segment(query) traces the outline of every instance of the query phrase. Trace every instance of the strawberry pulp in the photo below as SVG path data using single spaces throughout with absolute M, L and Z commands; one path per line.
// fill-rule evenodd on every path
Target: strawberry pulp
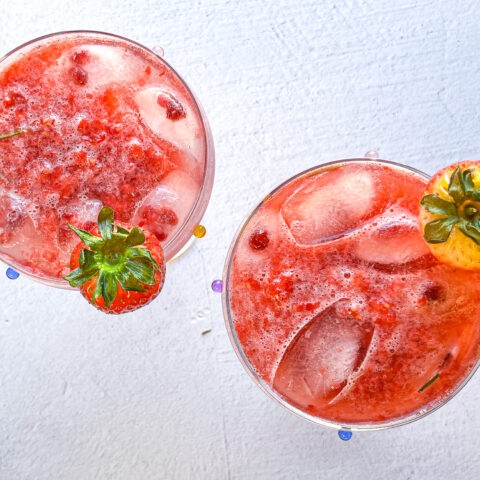
M 127 224 L 139 225 L 155 234 L 166 245 L 189 216 L 199 193 L 205 168 L 205 130 L 195 101 L 179 77 L 157 56 L 132 42 L 102 34 L 72 33 L 55 35 L 28 45 L 6 57 L 0 64 L 0 135 L 18 131 L 22 133 L 0 141 L 0 254 L 26 271 L 45 278 L 57 279 L 67 274 L 70 254 L 78 240 L 66 223 L 88 231 L 92 227 L 103 204 L 113 208 L 117 219 Z
M 382 162 L 350 161 L 319 169 L 291 180 L 266 200 L 249 220 L 236 244 L 228 277 L 231 319 L 240 346 L 255 372 L 285 401 L 308 414 L 340 423 L 382 423 L 432 408 L 454 391 L 475 365 L 480 353 L 480 306 L 477 300 L 480 293 L 480 273 L 453 268 L 436 260 L 430 253 L 418 225 L 419 202 L 428 179 L 407 169 Z M 434 381 L 422 389 L 434 377 Z

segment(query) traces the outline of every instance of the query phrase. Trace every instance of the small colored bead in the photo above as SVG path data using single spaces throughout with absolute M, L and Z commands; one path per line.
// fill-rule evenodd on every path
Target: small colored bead
M 193 235 L 197 238 L 201 238 L 205 236 L 206 232 L 206 228 L 202 225 L 197 225 L 194 230 L 193 233 Z
M 218 280 L 214 280 L 211 285 L 212 290 L 217 293 L 221 293 L 223 289 L 223 284 L 222 280 L 216 279 Z
M 370 150 L 364 154 L 364 157 L 367 158 L 378 159 L 379 157 L 379 155 L 377 151 L 373 150 Z
M 344 441 L 347 441 L 351 439 L 352 437 L 352 433 L 351 431 L 339 430 L 338 433 L 340 439 Z
M 9 279 L 14 280 L 18 278 L 20 274 L 16 271 L 13 269 L 9 267 L 6 271 L 6 275 Z
M 164 55 L 164 49 L 162 47 L 158 46 L 154 46 L 152 49 L 154 53 L 161 57 L 165 56 Z

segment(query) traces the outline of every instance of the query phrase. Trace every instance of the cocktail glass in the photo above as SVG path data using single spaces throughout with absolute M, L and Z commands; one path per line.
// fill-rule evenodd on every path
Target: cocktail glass
M 379 430 L 404 425 L 420 419 L 433 412 L 449 401 L 465 386 L 479 366 L 479 337 L 472 334 L 476 343 L 471 354 L 469 366 L 465 368 L 456 380 L 452 389 L 437 396 L 434 400 L 424 404 L 407 414 L 382 420 L 354 422 L 333 419 L 310 413 L 275 389 L 274 384 L 275 371 L 267 382 L 252 364 L 252 358 L 259 364 L 254 354 L 247 355 L 235 325 L 235 314 L 232 310 L 233 289 L 232 278 L 234 263 L 241 241 L 245 247 L 247 235 L 251 234 L 250 224 L 257 226 L 255 222 L 258 212 L 266 202 L 273 201 L 282 189 L 298 179 L 306 178 L 330 171 L 342 166 L 375 164 L 388 169 L 393 168 L 409 173 L 426 183 L 429 179 L 429 175 L 411 167 L 379 159 L 376 152 L 370 151 L 364 156 L 370 158 L 358 158 L 343 160 L 322 164 L 300 173 L 284 182 L 268 194 L 247 216 L 235 234 L 227 255 L 223 273 L 223 281 L 217 280 L 212 285 L 213 291 L 221 291 L 224 317 L 227 330 L 233 347 L 242 365 L 258 387 L 272 399 L 286 409 L 302 418 L 323 426 L 339 430 L 340 439 L 349 440 L 352 431 L 366 431 Z M 419 395 L 434 384 L 439 377 L 436 375 L 417 390 Z M 256 237 L 256 248 L 263 249 L 266 242 L 264 233 L 260 232 L 260 236 Z M 256 323 L 252 316 L 251 323 L 243 322 L 243 328 L 262 329 L 262 324 Z M 259 289 L 263 288 L 251 281 L 248 288 Z M 282 362 L 283 357 L 272 367 L 274 371 Z M 292 345 L 296 339 L 296 332 L 290 339 Z M 297 332 L 304 330 L 305 325 L 298 327 Z M 265 312 L 257 310 L 258 318 Z M 281 297 L 281 289 L 275 292 Z M 449 359 L 450 353 L 446 354 L 445 360 Z M 291 268 L 295 274 L 295 264 Z M 250 352 L 255 347 L 250 345 Z M 252 255 L 258 254 L 252 250 Z M 291 347 L 285 347 L 287 352 Z M 352 192 L 343 192 L 348 195 Z M 437 292 L 430 296 L 435 297 Z M 455 346 L 451 352 L 455 352 Z M 262 278 L 258 275 L 257 280 Z M 278 308 L 289 308 L 284 306 Z
M 34 48 L 57 39 L 62 40 L 69 37 L 83 37 L 113 44 L 119 43 L 134 48 L 149 58 L 150 62 L 157 62 L 158 66 L 171 74 L 183 87 L 189 97 L 189 108 L 196 112 L 199 121 L 203 147 L 199 160 L 204 166 L 200 185 L 194 202 L 188 214 L 163 245 L 166 261 L 176 258 L 186 250 L 196 236 L 200 237 L 204 235 L 205 231 L 199 224 L 208 204 L 214 180 L 214 145 L 211 130 L 203 108 L 191 89 L 172 67 L 163 58 L 163 50 L 157 46 L 152 50 L 134 41 L 116 35 L 94 31 L 66 31 L 43 36 L 30 41 L 12 50 L 0 59 L 0 71 L 10 62 L 14 61 L 22 55 Z M 61 288 L 70 289 L 69 284 L 64 279 L 43 275 L 26 267 L 5 252 L 0 252 L 0 259 L 14 269 L 42 283 Z

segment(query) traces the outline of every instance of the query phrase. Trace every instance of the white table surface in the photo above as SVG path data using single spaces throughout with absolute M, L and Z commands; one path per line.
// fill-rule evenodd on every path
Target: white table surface
M 354 435 L 350 442 L 341 442 L 335 432 L 310 424 L 277 406 L 254 385 L 237 360 L 224 329 L 219 295 L 210 290 L 211 281 L 220 276 L 227 248 L 240 221 L 261 195 L 294 173 L 324 161 L 361 155 L 374 148 L 384 157 L 431 172 L 457 160 L 479 157 L 480 41 L 480 3 L 474 1 L 454 2 L 346 1 L 135 1 L 113 2 L 97 0 L 16 2 L 0 0 L 1 53 L 37 36 L 67 29 L 96 29 L 124 35 L 150 46 L 163 45 L 166 57 L 191 84 L 204 105 L 214 133 L 217 156 L 216 183 L 205 219 L 208 235 L 168 269 L 167 282 L 161 297 L 148 307 L 127 316 L 105 316 L 89 306 L 79 294 L 45 287 L 24 277 L 12 282 L 0 274 L 0 480 L 46 479 L 326 479 L 442 479 L 477 478 L 480 474 L 480 443 L 476 435 L 480 428 L 480 373 L 449 404 L 420 422 L 388 431 Z

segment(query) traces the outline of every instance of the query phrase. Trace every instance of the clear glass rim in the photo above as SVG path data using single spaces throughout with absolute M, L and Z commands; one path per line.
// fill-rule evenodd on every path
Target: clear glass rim
M 455 389 L 443 399 L 429 407 L 428 405 L 410 414 L 384 422 L 366 423 L 342 423 L 320 417 L 313 416 L 297 408 L 286 401 L 269 386 L 255 371 L 244 352 L 236 333 L 230 309 L 230 301 L 229 280 L 232 266 L 238 243 L 245 228 L 265 201 L 286 185 L 296 179 L 316 171 L 326 169 L 341 164 L 364 162 L 375 162 L 405 169 L 419 175 L 428 180 L 431 176 L 411 166 L 376 158 L 349 158 L 320 164 L 296 174 L 277 186 L 267 195 L 249 212 L 241 223 L 234 236 L 229 248 L 224 266 L 223 275 L 222 306 L 225 325 L 233 348 L 242 365 L 254 382 L 266 395 L 286 409 L 300 417 L 318 425 L 338 430 L 361 431 L 377 431 L 405 425 L 421 419 L 432 413 L 450 401 L 468 382 L 480 366 L 480 357 L 469 373 Z
M 200 221 L 204 214 L 208 205 L 213 187 L 215 167 L 215 155 L 213 138 L 208 120 L 202 106 L 191 88 L 172 66 L 162 57 L 149 48 L 131 39 L 115 34 L 92 30 L 70 30 L 52 33 L 37 37 L 14 48 L 0 58 L 0 64 L 16 53 L 32 45 L 53 37 L 73 35 L 89 35 L 109 38 L 123 41 L 134 45 L 159 59 L 164 64 L 176 75 L 192 99 L 201 123 L 205 142 L 203 154 L 205 166 L 199 191 L 196 199 L 187 217 L 182 225 L 164 247 L 165 259 L 170 260 L 178 253 L 191 237 L 194 229 Z M 42 276 L 29 271 L 14 261 L 10 260 L 0 253 L 0 260 L 25 275 L 41 283 L 64 289 L 73 289 L 65 280 Z

